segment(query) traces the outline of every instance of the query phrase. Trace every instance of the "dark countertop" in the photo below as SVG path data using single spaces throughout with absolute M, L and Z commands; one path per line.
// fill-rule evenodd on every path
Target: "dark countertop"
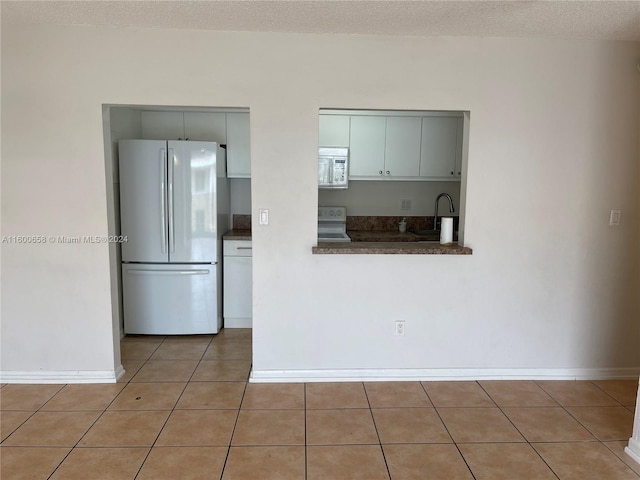
M 312 247 L 312 254 L 390 254 L 467 255 L 472 254 L 472 249 L 455 244 L 449 245 L 441 245 L 435 237 L 429 241 L 423 241 L 424 237 L 418 237 L 411 233 L 406 233 L 383 231 L 349 231 L 348 235 L 352 238 L 352 242 L 319 242 L 317 246 Z M 223 235 L 223 240 L 252 240 L 251 229 L 233 229 Z
M 233 229 L 226 232 L 223 236 L 223 240 L 252 240 L 252 234 L 251 230 L 247 229 Z
M 319 242 L 317 246 L 312 248 L 312 254 L 400 254 L 443 255 L 471 255 L 473 251 L 469 248 L 460 246 L 456 244 L 448 245 L 442 245 L 438 242 L 404 241 L 396 242 L 392 241 L 372 242 L 355 242 Z

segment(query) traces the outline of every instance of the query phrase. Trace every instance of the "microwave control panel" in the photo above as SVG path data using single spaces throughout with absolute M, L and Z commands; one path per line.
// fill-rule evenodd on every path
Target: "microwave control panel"
M 346 182 L 347 176 L 347 170 L 346 159 L 334 159 L 333 170 L 333 184 L 342 184 Z

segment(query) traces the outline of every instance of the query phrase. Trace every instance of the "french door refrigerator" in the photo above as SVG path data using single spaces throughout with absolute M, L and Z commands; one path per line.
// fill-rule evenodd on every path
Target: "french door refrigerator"
M 120 140 L 119 145 L 119 165 L 121 233 L 127 240 L 122 245 L 122 274 L 124 329 L 127 334 L 194 334 L 217 333 L 222 325 L 221 296 L 221 237 L 229 227 L 229 195 L 225 151 L 218 144 L 210 142 L 145 140 Z

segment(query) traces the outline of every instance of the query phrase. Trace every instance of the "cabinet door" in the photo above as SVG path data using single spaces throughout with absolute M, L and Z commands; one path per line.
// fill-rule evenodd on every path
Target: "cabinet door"
M 421 138 L 422 122 L 420 117 L 387 117 L 386 122 L 385 169 L 384 175 L 388 177 L 417 177 L 419 173 L 421 153 L 420 149 L 421 145 Z
M 386 118 L 382 116 L 351 116 L 350 143 L 350 156 L 349 177 L 375 177 L 382 178 L 384 171 L 385 139 L 385 132 Z
M 450 179 L 460 179 L 455 175 L 458 140 L 458 117 L 424 117 L 422 120 L 422 140 L 420 170 L 420 177 L 436 177 Z
M 349 147 L 350 117 L 346 115 L 319 115 L 319 147 Z
M 223 295 L 224 323 L 225 328 L 251 328 L 252 306 L 252 258 L 249 256 L 244 257 L 236 256 L 225 256 L 223 260 L 224 262 L 223 275 L 224 297 Z
M 184 112 L 184 134 L 186 139 L 197 141 L 209 141 L 222 144 L 226 144 L 226 120 L 225 113 L 209 112 Z
M 227 140 L 227 176 L 230 178 L 249 178 L 251 169 L 250 148 L 250 128 L 249 113 L 226 113 Z
M 184 116 L 183 112 L 167 111 L 141 111 L 141 131 L 143 139 L 164 140 L 175 140 L 184 139 Z
M 457 135 L 456 150 L 455 175 L 457 178 L 461 178 L 462 162 L 462 148 L 463 138 L 464 118 L 458 118 Z

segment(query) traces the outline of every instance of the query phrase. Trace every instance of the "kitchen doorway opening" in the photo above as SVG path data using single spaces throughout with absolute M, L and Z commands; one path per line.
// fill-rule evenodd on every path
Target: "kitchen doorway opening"
M 121 236 L 121 188 L 118 149 L 119 141 L 132 139 L 178 141 L 196 141 L 215 142 L 229 149 L 233 145 L 235 162 L 231 165 L 228 153 L 226 166 L 229 190 L 229 214 L 228 229 L 232 228 L 234 215 L 251 218 L 251 177 L 250 173 L 249 108 L 160 106 L 104 104 L 102 108 L 105 158 L 108 226 L 110 235 Z M 114 359 L 115 365 L 120 365 L 125 355 L 122 349 L 125 337 L 123 303 L 122 244 L 109 244 Z M 206 221 L 195 213 L 192 219 L 195 225 L 206 226 Z M 193 178 L 194 185 L 203 186 L 202 179 Z M 178 341 L 169 339 L 167 344 Z M 155 341 L 150 336 L 149 341 Z

